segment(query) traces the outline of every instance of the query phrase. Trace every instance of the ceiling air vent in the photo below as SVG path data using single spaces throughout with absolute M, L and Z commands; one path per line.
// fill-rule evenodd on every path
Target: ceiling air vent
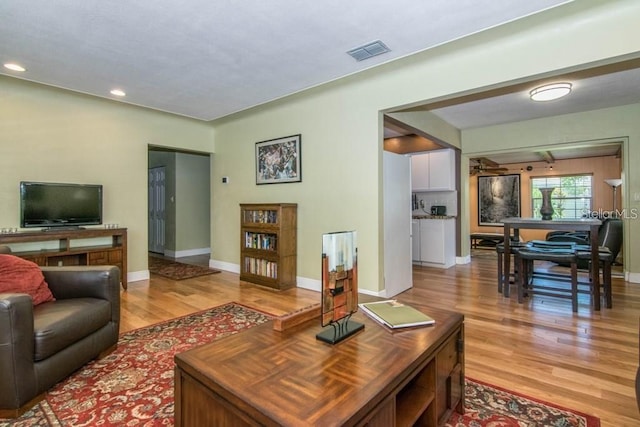
M 379 40 L 377 40 L 367 44 L 350 50 L 351 51 L 346 52 L 351 56 L 358 61 L 361 61 L 381 54 L 391 51 L 384 43 Z

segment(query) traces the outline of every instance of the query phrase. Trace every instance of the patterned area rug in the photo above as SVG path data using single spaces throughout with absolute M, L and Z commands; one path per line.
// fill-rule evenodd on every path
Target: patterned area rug
M 120 336 L 117 349 L 107 357 L 90 363 L 51 389 L 47 394 L 46 399 L 14 421 L 0 420 L 0 426 L 118 426 L 173 426 L 174 355 L 194 347 L 266 322 L 271 317 L 233 302 L 198 313 L 125 333 Z
M 116 351 L 101 360 L 92 362 L 49 390 L 46 399 L 15 421 L 0 420 L 0 426 L 26 427 L 89 426 L 135 426 L 140 427 L 173 426 L 174 354 L 266 322 L 269 316 L 235 303 L 230 303 L 198 313 L 122 334 Z M 549 404 L 467 378 L 466 397 L 466 410 L 464 415 L 453 414 L 445 427 L 509 427 L 516 426 L 599 427 L 601 422 L 596 418 Z
M 454 413 L 443 427 L 547 427 L 599 427 L 601 422 L 598 418 L 538 400 L 510 391 L 478 381 L 466 378 L 465 396 L 466 400 L 465 415 L 460 415 Z
M 149 256 L 149 270 L 151 274 L 156 274 L 174 280 L 182 280 L 195 277 L 217 273 L 220 273 L 220 270 L 212 269 L 205 267 L 177 262 L 152 256 Z

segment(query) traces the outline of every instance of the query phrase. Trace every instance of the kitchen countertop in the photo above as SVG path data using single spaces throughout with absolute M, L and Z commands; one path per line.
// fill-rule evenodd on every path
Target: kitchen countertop
M 447 215 L 434 215 L 426 214 L 424 215 L 414 215 L 413 214 L 412 219 L 453 219 L 457 218 L 455 216 Z

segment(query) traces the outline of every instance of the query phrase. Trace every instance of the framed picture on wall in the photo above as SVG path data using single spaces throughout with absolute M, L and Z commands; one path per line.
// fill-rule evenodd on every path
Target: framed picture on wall
M 301 182 L 301 134 L 281 138 L 264 141 L 256 143 L 255 153 L 256 159 L 256 184 L 267 184 L 282 183 Z
M 478 221 L 479 225 L 490 226 L 499 226 L 503 225 L 501 221 L 504 218 L 520 216 L 520 174 L 512 174 L 510 175 L 486 176 L 478 176 Z

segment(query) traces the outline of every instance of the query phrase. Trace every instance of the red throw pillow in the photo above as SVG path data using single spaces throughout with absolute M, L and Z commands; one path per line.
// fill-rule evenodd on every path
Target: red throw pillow
M 32 262 L 13 255 L 0 254 L 0 293 L 24 293 L 29 294 L 32 298 L 34 306 L 49 301 L 55 300 L 41 271 L 38 265 Z

